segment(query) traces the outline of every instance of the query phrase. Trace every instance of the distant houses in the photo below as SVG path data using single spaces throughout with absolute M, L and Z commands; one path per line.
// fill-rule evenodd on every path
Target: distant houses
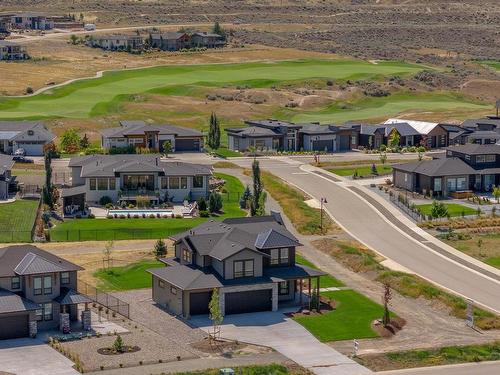
M 10 25 L 11 29 L 20 29 L 43 30 L 50 30 L 54 28 L 54 20 L 42 13 L 26 12 L 28 13 L 20 13 L 11 15 L 10 20 Z
M 39 156 L 43 155 L 45 145 L 49 144 L 55 140 L 56 136 L 46 128 L 44 124 L 34 121 L 0 121 L 0 153 L 8 154 L 12 154 L 19 149 L 23 149 L 28 156 Z
M 130 52 L 141 51 L 144 49 L 144 42 L 142 37 L 138 35 L 104 35 L 102 36 L 92 37 L 87 41 L 87 45 L 96 48 L 100 48 L 105 50 L 116 51 L 126 51 Z
M 16 61 L 29 59 L 29 55 L 28 55 L 26 47 L 14 42 L 2 40 L 0 40 L 0 60 L 12 61 Z

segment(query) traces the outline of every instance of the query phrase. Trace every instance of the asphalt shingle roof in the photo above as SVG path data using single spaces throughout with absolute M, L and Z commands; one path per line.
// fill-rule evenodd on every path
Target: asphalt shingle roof
M 477 171 L 462 160 L 454 157 L 445 157 L 447 158 L 434 159 L 429 161 L 425 160 L 409 163 L 394 165 L 392 169 L 411 173 L 413 172 L 432 177 L 475 174 Z
M 6 171 L 11 170 L 15 162 L 14 161 L 12 156 L 8 155 L 1 155 L 0 153 L 0 175 L 6 174 L 5 173 Z
M 123 137 L 127 135 L 143 135 L 147 132 L 158 132 L 159 135 L 173 135 L 179 137 L 203 137 L 202 133 L 194 129 L 170 125 L 150 125 L 143 121 L 137 120 L 128 120 L 126 121 L 121 121 L 120 126 L 101 130 L 101 134 L 107 137 Z
M 4 289 L 0 289 L 0 314 L 35 310 L 41 307 L 37 304 L 32 302 L 10 291 Z
M 29 121 L 0 121 L 0 139 L 6 139 L 12 141 L 16 140 L 18 141 L 22 141 L 24 137 L 28 137 L 30 140 L 33 139 L 33 136 L 27 136 L 27 131 L 32 130 L 36 132 L 37 139 L 42 141 L 49 142 L 53 141 L 56 138 L 54 134 L 49 131 L 41 122 Z
M 446 149 L 448 150 L 465 154 L 473 155 L 482 154 L 500 154 L 500 145 L 492 144 L 483 145 L 477 144 L 468 143 L 464 145 L 451 146 Z
M 222 284 L 214 274 L 210 272 L 204 272 L 203 270 L 183 265 L 176 265 L 172 266 L 149 269 L 146 271 L 169 283 L 183 290 L 206 289 L 210 289 L 222 287 Z
M 61 305 L 68 305 L 93 302 L 90 298 L 82 294 L 81 294 L 74 290 L 69 288 L 61 288 L 61 292 L 59 296 L 53 300 Z

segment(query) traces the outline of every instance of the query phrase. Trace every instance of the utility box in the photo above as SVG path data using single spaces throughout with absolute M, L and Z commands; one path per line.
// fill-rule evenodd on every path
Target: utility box
M 231 368 L 222 368 L 221 370 L 220 368 L 219 375 L 234 375 L 235 373 L 233 369 Z

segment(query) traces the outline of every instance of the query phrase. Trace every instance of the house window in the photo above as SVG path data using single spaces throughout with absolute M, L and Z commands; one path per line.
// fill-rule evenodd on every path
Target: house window
M 193 179 L 193 187 L 196 188 L 203 188 L 204 184 L 204 176 L 194 176 Z
M 43 313 L 43 317 L 45 321 L 51 321 L 53 318 L 52 303 L 45 303 L 44 305 L 43 303 L 43 308 L 44 312 Z
M 488 163 L 492 163 L 496 162 L 496 155 L 486 155 L 486 162 Z
M 90 190 L 95 190 L 97 189 L 97 185 L 96 180 L 95 178 L 91 178 L 90 181 Z
M 106 178 L 98 178 L 97 181 L 97 190 L 103 191 L 104 190 L 108 190 L 108 179 Z
M 176 295 L 177 295 L 177 288 L 176 288 L 173 286 L 171 286 L 170 289 L 171 294 Z
M 110 178 L 109 181 L 109 190 L 115 190 L 116 188 L 116 179 L 114 178 Z
M 284 281 L 279 283 L 279 287 L 278 292 L 279 290 L 279 295 L 288 295 L 290 291 L 289 283 L 288 281 Z
M 42 321 L 43 319 L 43 308 L 41 309 L 36 309 L 35 313 L 36 317 L 36 321 Z
M 234 278 L 249 277 L 253 277 L 254 275 L 254 260 L 242 260 L 240 261 L 234 261 L 233 274 L 234 272 Z
M 187 263 L 192 263 L 192 253 L 186 248 L 185 247 L 182 251 L 182 260 Z
M 61 283 L 62 285 L 69 284 L 70 282 L 70 276 L 69 272 L 62 272 L 61 275 Z
M 40 277 L 34 277 L 33 280 L 33 291 L 34 295 L 41 295 L 42 293 L 42 278 Z
M 464 177 L 459 177 L 461 178 L 457 178 L 457 190 L 462 191 L 466 190 L 466 178 Z
M 11 278 L 11 289 L 20 289 L 20 277 L 16 276 Z
M 486 162 L 486 158 L 485 155 L 477 155 L 476 158 L 476 163 L 484 163 Z
M 169 189 L 179 189 L 179 178 L 177 177 L 169 177 Z
M 27 134 L 30 136 L 33 136 L 34 135 L 34 131 L 32 130 L 28 130 Z
M 287 248 L 283 248 L 281 249 L 280 250 L 280 264 L 288 264 L 289 260 L 289 249 Z
M 255 148 L 259 149 L 263 149 L 265 146 L 265 141 L 263 140 L 256 140 L 255 143 Z
M 469 155 L 465 155 L 465 160 L 466 160 L 470 161 L 471 160 L 471 156 Z
M 440 178 L 435 178 L 434 181 L 434 189 L 432 189 L 436 192 L 440 192 L 442 189 L 442 179 Z
M 43 285 L 44 295 L 47 295 L 52 294 L 52 276 L 45 276 L 43 280 Z
M 161 189 L 168 189 L 168 181 L 167 177 L 161 177 L 160 184 L 161 185 Z
M 181 177 L 180 180 L 180 188 L 183 189 L 187 189 L 187 177 Z
M 289 249 L 287 248 L 283 248 L 281 249 L 272 249 L 270 253 L 271 256 L 270 263 L 272 265 L 284 264 L 288 264 L 289 260 Z
M 160 288 L 164 289 L 166 284 L 165 283 L 163 280 L 159 279 L 158 280 L 158 284 L 159 288 Z

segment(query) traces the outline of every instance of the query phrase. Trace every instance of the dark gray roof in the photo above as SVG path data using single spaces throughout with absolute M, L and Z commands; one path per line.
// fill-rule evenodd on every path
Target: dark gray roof
M 106 137 L 123 137 L 129 135 L 142 135 L 146 132 L 158 132 L 159 135 L 172 135 L 178 137 L 203 137 L 202 133 L 194 129 L 170 125 L 150 125 L 143 121 L 137 120 L 130 120 L 128 121 L 121 121 L 120 126 L 101 130 L 101 134 Z
M 326 273 L 320 270 L 309 267 L 302 265 L 298 265 L 287 267 L 272 267 L 264 269 L 264 275 L 270 277 L 273 282 L 295 279 L 309 277 L 314 277 L 327 275 Z
M 226 132 L 237 135 L 243 137 L 265 137 L 282 136 L 282 134 L 272 129 L 255 126 L 252 126 L 244 128 L 225 128 Z
M 6 155 L 0 154 L 0 175 L 6 174 L 5 173 L 6 171 L 11 170 L 15 162 L 13 161 L 13 157 L 9 155 Z
M 82 270 L 83 268 L 53 254 L 31 245 L 17 245 L 0 248 L 0 277 L 9 277 L 17 275 L 21 275 L 34 274 L 48 272 L 75 271 Z
M 36 131 L 37 140 L 48 142 L 52 141 L 56 138 L 54 134 L 47 129 L 43 123 L 35 121 L 0 121 L 0 139 L 6 139 L 12 141 L 16 140 L 21 141 L 23 137 L 27 136 L 27 131 L 30 130 Z M 31 141 L 33 136 L 29 136 Z
M 308 124 L 304 124 L 302 128 L 300 130 L 301 133 L 308 134 L 334 134 L 338 132 L 340 128 L 330 125 Z
M 480 119 L 469 119 L 465 120 L 462 124 L 463 127 L 470 128 L 476 128 L 481 124 L 489 125 L 493 125 L 497 127 L 500 127 L 500 118 L 482 118 Z
M 80 176 L 84 178 L 87 177 L 113 177 L 115 173 L 130 172 L 156 172 L 161 175 L 174 176 L 211 175 L 212 173 L 211 167 L 205 165 L 168 161 L 162 161 L 159 155 L 155 154 L 123 154 L 121 155 L 91 155 L 72 158 L 69 163 L 69 167 L 82 167 Z
M 4 289 L 0 289 L 0 314 L 35 310 L 41 307 L 39 305 L 20 296 L 10 291 Z
M 475 131 L 469 134 L 468 133 L 468 137 L 473 138 L 485 138 L 496 139 L 500 138 L 500 132 L 494 131 L 490 130 L 492 131 Z
M 223 38 L 223 36 L 219 34 L 207 32 L 196 32 L 192 34 L 195 35 L 207 37 Z
M 216 259 L 221 260 L 225 259 L 241 251 L 246 249 L 257 252 L 265 256 L 260 250 L 278 247 L 282 247 L 301 246 L 300 242 L 277 220 L 274 215 L 267 216 L 229 219 L 227 219 L 221 222 L 211 221 L 206 222 L 186 232 L 171 237 L 175 241 L 184 241 L 188 246 L 197 251 L 202 255 L 208 255 Z
M 186 33 L 178 32 L 164 32 L 160 33 L 152 33 L 151 36 L 154 39 L 159 39 L 172 40 L 176 40 L 180 38 L 185 35 L 186 35 Z
M 149 269 L 146 271 L 169 283 L 181 289 L 186 290 L 206 289 L 210 289 L 222 287 L 222 284 L 214 274 L 208 271 L 206 272 L 200 269 L 182 265 L 175 265 L 171 266 Z
M 389 136 L 391 132 L 395 129 L 398 131 L 401 136 L 405 136 L 420 135 L 420 132 L 419 132 L 409 124 L 405 122 L 401 122 L 403 123 L 396 123 L 386 124 L 385 127 L 385 136 Z
M 66 188 L 64 188 L 60 189 L 61 193 L 61 197 L 75 196 L 76 195 L 85 194 L 87 189 L 86 185 L 79 185 L 81 186 L 77 186 Z
M 470 155 L 483 154 L 500 154 L 500 145 L 492 144 L 483 145 L 477 144 L 468 143 L 464 145 L 451 146 L 446 149 L 451 151 Z
M 451 157 L 444 158 L 434 159 L 429 161 L 425 160 L 409 163 L 394 165 L 392 169 L 412 173 L 417 173 L 432 177 L 460 175 L 468 175 L 475 174 L 476 170 L 459 158 Z
M 9 47 L 19 46 L 19 44 L 11 41 L 1 40 L 0 41 L 0 47 L 7 47 L 11 46 Z
M 290 128 L 294 128 L 298 129 L 302 127 L 302 125 L 296 124 L 289 122 L 271 119 L 266 119 L 268 120 L 246 120 L 245 123 L 250 126 L 257 126 L 269 128 L 276 128 L 281 127 Z
M 93 301 L 90 298 L 85 295 L 81 294 L 74 290 L 69 288 L 61 288 L 61 292 L 59 296 L 53 300 L 61 305 L 69 305 L 83 303 L 89 303 Z

